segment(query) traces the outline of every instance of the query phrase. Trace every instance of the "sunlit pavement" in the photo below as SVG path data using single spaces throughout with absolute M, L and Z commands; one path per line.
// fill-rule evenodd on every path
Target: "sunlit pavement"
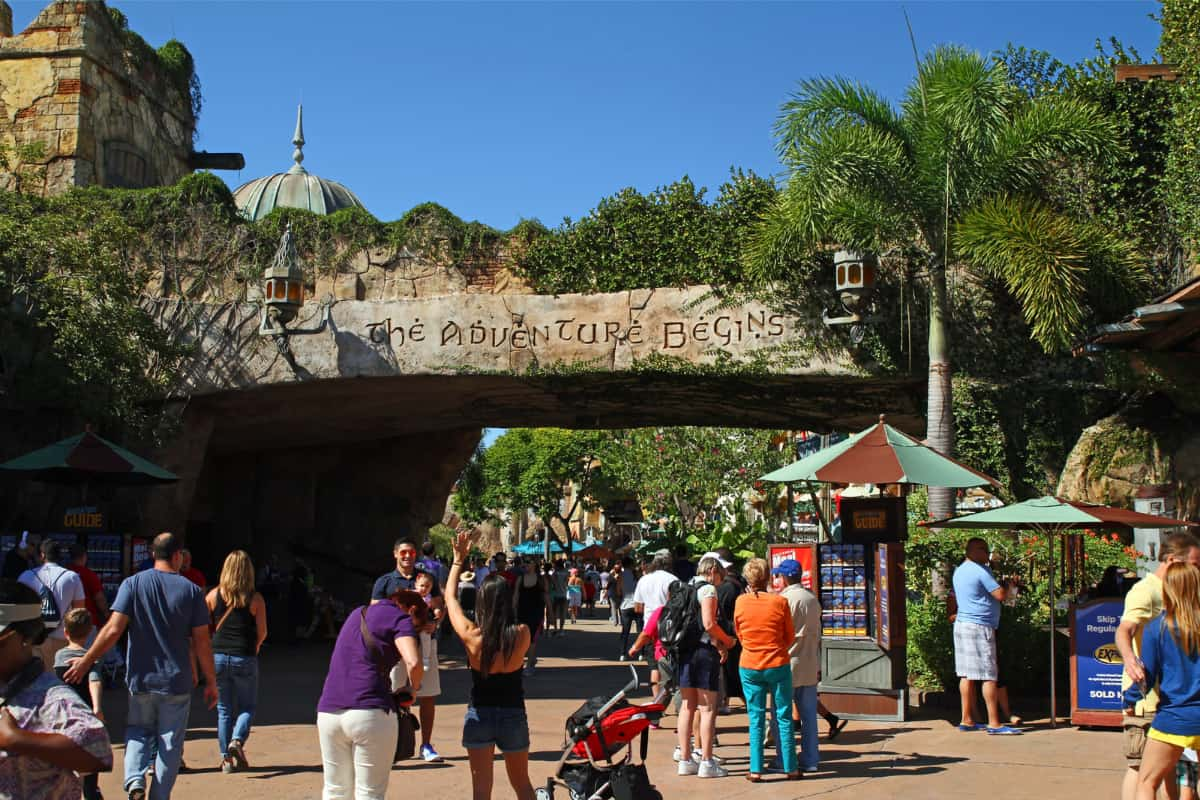
M 675 716 L 666 718 L 666 728 L 650 733 L 649 775 L 666 798 L 760 797 L 765 798 L 951 798 L 1116 797 L 1123 767 L 1119 733 L 1046 728 L 1042 719 L 1023 737 L 995 737 L 980 733 L 960 733 L 948 720 L 923 718 L 902 724 L 852 722 L 832 745 L 822 740 L 822 771 L 794 783 L 769 774 L 760 785 L 745 782 L 749 754 L 745 713 L 720 717 L 718 753 L 732 774 L 723 780 L 676 776 L 672 760 Z M 324 678 L 330 644 L 266 646 L 260 665 L 260 694 L 256 722 L 246 750 L 250 769 L 227 776 L 219 771 L 214 712 L 194 704 L 185 754 L 193 772 L 179 776 L 173 796 L 182 800 L 233 800 L 237 798 L 319 799 L 321 791 L 320 755 L 315 726 L 315 705 Z M 531 776 L 536 786 L 546 779 L 560 754 L 564 720 L 586 697 L 615 692 L 630 678 L 628 665 L 616 662 L 619 634 L 597 608 L 597 618 L 567 625 L 566 636 L 541 640 L 538 673 L 526 681 L 531 739 Z M 433 741 L 446 763 L 405 762 L 394 768 L 387 797 L 446 800 L 470 797 L 470 779 L 460 735 L 469 682 L 456 641 L 442 642 L 442 694 Z M 116 746 L 114 772 L 101 777 L 101 787 L 107 799 L 125 798 L 121 786 L 123 746 Z M 118 690 L 105 693 L 107 718 L 119 741 L 124 719 L 124 699 Z M 512 797 L 501 763 L 497 761 L 494 798 Z M 568 798 L 561 787 L 554 797 Z

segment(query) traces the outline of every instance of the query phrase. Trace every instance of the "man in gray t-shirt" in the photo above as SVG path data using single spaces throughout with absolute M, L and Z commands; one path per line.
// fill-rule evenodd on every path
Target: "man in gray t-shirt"
M 171 533 L 162 533 L 153 540 L 154 567 L 123 580 L 111 609 L 111 617 L 88 652 L 77 660 L 64 677 L 69 684 L 82 681 L 93 664 L 128 631 L 126 670 L 130 696 L 127 722 L 124 788 L 131 798 L 145 797 L 144 774 L 153 766 L 155 771 L 150 800 L 164 800 L 169 797 L 179 768 L 190 706 L 190 693 L 194 682 L 191 654 L 193 647 L 206 681 L 204 695 L 210 709 L 217 701 L 215 670 L 208 625 L 210 618 L 202 590 L 178 572 L 182 562 L 181 541 Z

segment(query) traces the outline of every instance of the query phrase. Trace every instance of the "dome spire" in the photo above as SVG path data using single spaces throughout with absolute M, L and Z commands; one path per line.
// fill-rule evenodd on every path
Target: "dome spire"
M 292 157 L 295 163 L 288 172 L 296 173 L 305 171 L 302 165 L 304 158 L 302 148 L 305 143 L 302 124 L 302 104 L 298 104 L 297 120 L 292 142 L 295 147 Z

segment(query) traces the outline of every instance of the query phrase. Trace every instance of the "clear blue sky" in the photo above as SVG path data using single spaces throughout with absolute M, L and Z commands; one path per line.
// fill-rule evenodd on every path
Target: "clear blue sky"
M 550 225 L 586 213 L 598 200 L 628 185 L 646 191 L 685 175 L 715 190 L 734 165 L 773 175 L 778 170 L 770 130 L 779 105 L 799 78 L 842 73 L 898 98 L 915 69 L 899 3 L 535 3 L 117 2 L 134 28 L 155 47 L 175 36 L 194 54 L 205 97 L 197 147 L 246 154 L 243 173 L 219 173 L 232 185 L 289 167 L 296 101 L 305 102 L 306 162 L 309 171 L 347 184 L 379 219 L 392 220 L 423 201 L 436 201 L 463 218 L 507 229 L 522 218 L 538 218 Z M 1012 42 L 1049 51 L 1066 62 L 1090 55 L 1095 39 L 1116 36 L 1152 60 L 1159 36 L 1155 3 L 918 3 L 907 5 L 920 49 L 953 42 L 987 53 Z M 43 2 L 11 2 L 18 31 L 33 19 Z

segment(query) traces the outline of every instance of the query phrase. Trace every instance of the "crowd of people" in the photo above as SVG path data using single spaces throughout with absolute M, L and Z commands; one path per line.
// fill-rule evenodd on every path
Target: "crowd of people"
M 383 798 L 401 734 L 399 720 L 416 712 L 420 733 L 419 757 L 429 763 L 443 760 L 434 742 L 437 699 L 440 694 L 438 639 L 451 631 L 461 640 L 471 672 L 471 693 L 461 735 L 476 798 L 491 797 L 495 750 L 500 750 L 512 789 L 521 799 L 534 797 L 528 769 L 529 737 L 522 682 L 536 673 L 538 638 L 564 635 L 566 624 L 604 604 L 619 639 L 621 660 L 647 658 L 655 693 L 668 684 L 679 688 L 675 757 L 680 775 L 726 776 L 717 748 L 716 719 L 733 698 L 742 698 L 751 727 L 751 781 L 771 769 L 764 762 L 768 707 L 775 744 L 793 742 L 793 714 L 802 747 L 779 746 L 774 768 L 792 778 L 817 769 L 816 721 L 820 623 L 816 598 L 800 585 L 800 567 L 792 560 L 769 571 L 765 561 L 753 558 L 739 574 L 726 553 L 708 553 L 693 564 L 685 552 L 660 551 L 637 562 L 628 556 L 608 562 L 472 556 L 467 536 L 458 536 L 450 564 L 434 556 L 431 545 L 400 539 L 393 548 L 394 568 L 376 580 L 368 598 L 343 616 L 317 707 L 317 732 L 322 755 L 325 798 Z M 216 710 L 220 770 L 229 774 L 248 767 L 247 746 L 258 700 L 258 654 L 268 634 L 271 603 L 281 599 L 274 560 L 256 572 L 248 553 L 236 550 L 225 558 L 218 584 L 210 588 L 177 537 L 167 532 L 153 539 L 149 561 L 121 584 L 110 607 L 81 549 L 66 555 L 56 541 L 27 536 L 6 556 L 0 598 L 0 751 L 0 796 L 100 797 L 96 773 L 112 768 L 112 753 L 103 721 L 101 662 L 121 641 L 128 699 L 123 786 L 129 800 L 167 799 L 181 770 L 193 687 L 200 684 L 206 704 Z M 669 673 L 656 628 L 673 584 L 681 580 L 695 589 L 699 611 L 697 635 Z M 844 723 L 825 712 L 833 737 Z
M 394 565 L 340 622 L 316 711 L 325 798 L 384 798 L 397 752 L 403 749 L 403 719 L 416 718 L 421 742 L 408 751 L 429 763 L 443 761 L 435 742 L 436 704 L 441 692 L 438 642 L 452 632 L 461 641 L 472 682 L 459 743 L 467 752 L 474 798 L 492 796 L 495 751 L 499 750 L 511 788 L 518 798 L 532 798 L 524 682 L 536 674 L 539 637 L 564 635 L 569 623 L 605 604 L 621 660 L 645 660 L 655 696 L 678 690 L 673 755 L 679 776 L 727 777 L 716 731 L 718 717 L 739 699 L 747 715 L 750 757 L 745 779 L 758 783 L 772 771 L 792 780 L 819 770 L 818 718 L 825 717 L 832 740 L 845 724 L 819 701 L 821 608 L 794 559 L 774 565 L 755 557 L 736 567 L 729 551 L 713 551 L 693 561 L 685 549 L 596 561 L 473 555 L 469 536 L 457 536 L 449 563 L 407 538 L 394 543 Z M 269 604 L 248 553 L 238 550 L 226 556 L 217 585 L 208 588 L 177 537 L 167 532 L 153 539 L 151 564 L 122 582 L 110 607 L 84 552 L 28 535 L 5 557 L 0 590 L 0 766 L 0 797 L 100 797 L 96 773 L 112 768 L 112 752 L 104 723 L 101 659 L 121 641 L 128 698 L 123 785 L 129 800 L 168 798 L 181 768 L 193 687 L 200 684 L 208 707 L 216 709 L 220 771 L 230 773 L 249 767 L 247 748 L 258 700 L 258 653 L 268 635 Z M 1200 727 L 1200 542 L 1187 533 L 1165 539 L 1159 569 L 1136 582 L 1114 577 L 1125 608 L 1115 639 L 1124 663 L 1126 800 L 1150 800 L 1162 786 L 1170 797 L 1195 798 Z M 953 577 L 952 610 L 956 667 L 962 696 L 961 731 L 1019 734 L 1019 720 L 1010 714 L 996 650 L 996 631 L 1009 586 L 992 574 L 986 540 L 972 538 Z M 667 644 L 661 635 L 675 595 L 683 590 L 694 599 L 694 628 Z M 985 712 L 975 703 L 981 688 Z
M 122 581 L 110 608 L 94 574 L 86 566 L 86 553 L 73 552 L 70 571 L 59 564 L 63 554 L 58 542 L 26 536 L 6 557 L 0 592 L 0 746 L 0 797 L 99 800 L 97 773 L 113 768 L 111 744 L 103 721 L 102 680 L 96 664 L 123 639 L 127 702 L 123 788 L 130 800 L 169 798 L 181 766 L 193 687 L 203 678 L 205 702 L 218 710 L 218 741 L 223 772 L 248 767 L 245 751 L 257 699 L 257 655 L 267 632 L 265 602 L 255 588 L 255 573 L 247 553 L 236 550 L 226 558 L 218 585 L 206 594 L 177 536 L 163 532 L 151 542 L 151 565 Z M 40 563 L 30 564 L 13 579 L 8 576 L 37 553 Z

